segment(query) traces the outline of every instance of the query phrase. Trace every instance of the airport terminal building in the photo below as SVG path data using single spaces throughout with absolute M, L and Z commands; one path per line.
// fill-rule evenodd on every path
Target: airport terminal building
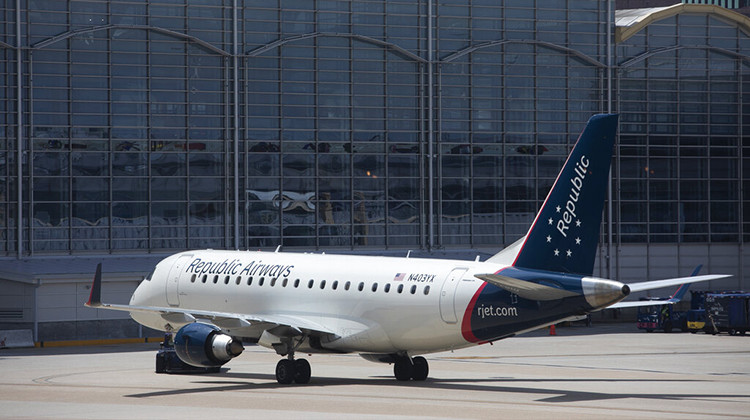
M 606 205 L 596 275 L 628 282 L 687 275 L 701 262 L 705 272 L 734 274 L 734 279 L 695 287 L 715 289 L 750 289 L 744 240 L 750 240 L 750 158 L 750 115 L 750 18 L 721 6 L 698 4 L 616 10 L 614 0 L 491 1 L 487 0 L 306 0 L 118 1 L 0 0 L 0 257 L 0 329 L 33 328 L 36 341 L 142 334 L 124 315 L 82 308 L 96 262 L 104 261 L 105 299 L 125 303 L 141 277 L 163 256 L 189 248 L 248 249 L 404 254 L 410 249 L 425 254 L 472 259 L 493 254 L 523 236 L 589 116 L 602 112 L 620 113 L 619 137 L 613 161 L 611 198 Z

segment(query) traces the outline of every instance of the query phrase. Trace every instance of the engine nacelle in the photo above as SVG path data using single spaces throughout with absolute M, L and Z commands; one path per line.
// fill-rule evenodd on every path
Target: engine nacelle
M 196 322 L 184 326 L 176 333 L 174 340 L 174 348 L 179 358 L 187 364 L 198 367 L 217 367 L 222 365 L 243 352 L 244 348 L 241 342 L 234 339 L 230 336 L 222 333 L 219 328 L 211 325 Z

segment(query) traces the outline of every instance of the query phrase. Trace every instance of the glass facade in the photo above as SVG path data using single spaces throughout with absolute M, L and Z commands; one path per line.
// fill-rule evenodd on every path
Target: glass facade
M 730 243 L 745 242 L 750 234 L 750 226 L 743 225 L 750 215 L 749 199 L 742 193 L 747 179 L 750 131 L 750 43 L 746 30 L 719 17 L 706 14 L 678 14 L 652 23 L 617 46 L 618 66 L 616 79 L 618 84 L 617 107 L 621 115 L 619 150 L 616 181 L 618 215 L 617 232 L 622 242 L 653 243 L 665 242 Z
M 523 235 L 590 114 L 609 110 L 621 112 L 620 141 L 614 167 L 614 240 L 623 243 L 686 242 L 743 242 L 750 231 L 742 193 L 746 181 L 744 138 L 750 135 L 750 40 L 738 23 L 705 15 L 681 14 L 657 21 L 607 50 L 614 37 L 614 12 L 600 0 L 520 1 L 459 0 L 451 2 L 378 0 L 88 1 L 24 0 L 17 16 L 14 0 L 0 0 L 0 247 L 0 256 L 95 252 L 158 252 L 192 248 L 298 247 L 308 249 L 349 248 L 497 248 Z M 21 78 L 16 76 L 20 42 Z

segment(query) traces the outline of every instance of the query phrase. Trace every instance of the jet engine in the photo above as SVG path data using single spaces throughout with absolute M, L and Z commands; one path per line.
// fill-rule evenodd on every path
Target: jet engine
M 198 367 L 219 367 L 240 354 L 244 349 L 242 343 L 228 335 L 222 333 L 218 327 L 206 324 L 196 322 L 184 326 L 176 333 L 174 340 L 174 348 L 179 358 L 187 364 Z

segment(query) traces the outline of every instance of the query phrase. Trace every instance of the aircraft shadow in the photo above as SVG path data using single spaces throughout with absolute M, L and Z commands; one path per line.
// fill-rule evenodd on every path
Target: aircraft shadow
M 230 380 L 200 380 L 192 383 L 204 386 L 182 389 L 130 394 L 124 397 L 137 398 L 146 398 L 214 392 L 275 389 L 325 387 L 361 385 L 440 389 L 455 391 L 482 392 L 497 392 L 548 395 L 536 401 L 552 403 L 564 403 L 635 398 L 661 400 L 717 399 L 738 398 L 747 398 L 747 395 L 696 393 L 617 393 L 576 391 L 539 387 L 513 385 L 517 383 L 538 383 L 536 384 L 567 382 L 585 383 L 589 382 L 596 383 L 640 382 L 649 383 L 659 382 L 672 383 L 676 380 L 605 379 L 596 378 L 584 379 L 533 379 L 511 378 L 461 379 L 429 378 L 422 382 L 409 381 L 405 382 L 396 381 L 393 377 L 371 377 L 366 379 L 323 377 L 313 377 L 309 384 L 299 385 L 282 385 L 277 383 L 273 374 L 224 373 L 220 376 Z M 703 380 L 680 380 L 680 382 L 708 382 Z M 260 383 L 246 382 L 248 380 L 264 381 Z

